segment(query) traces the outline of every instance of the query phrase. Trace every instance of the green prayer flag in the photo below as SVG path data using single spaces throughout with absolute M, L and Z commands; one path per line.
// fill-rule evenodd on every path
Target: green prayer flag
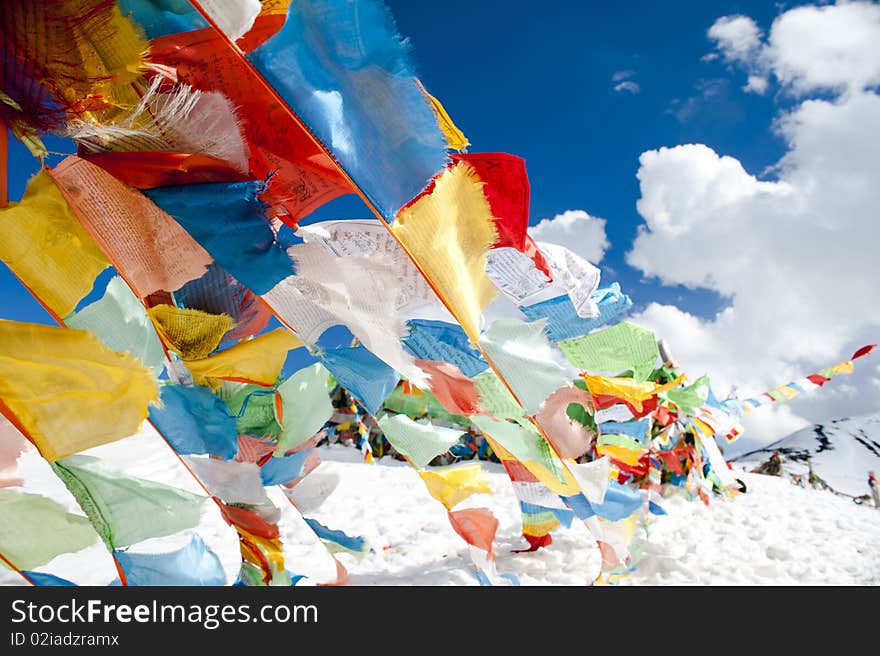
M 116 276 L 110 280 L 102 298 L 89 305 L 65 319 L 65 324 L 71 328 L 91 331 L 104 346 L 119 353 L 128 352 L 159 376 L 164 368 L 165 355 L 156 331 L 143 306 L 120 277 Z
M 76 552 L 95 543 L 97 535 L 86 517 L 68 513 L 62 505 L 44 496 L 0 488 L 0 552 L 20 569 L 32 569 L 46 564 L 60 554 Z
M 493 371 L 489 370 L 476 375 L 473 379 L 477 387 L 480 398 L 480 407 L 497 418 L 516 419 L 524 416 L 524 410 L 515 399 L 508 389 L 501 381 Z
M 564 368 L 555 359 L 556 355 L 545 334 L 546 319 L 529 323 L 513 319 L 500 319 L 493 322 L 479 338 L 479 343 L 501 374 L 505 378 L 527 414 L 534 415 L 547 397 L 560 388 L 569 385 L 569 377 Z
M 52 463 L 53 469 L 74 496 L 109 549 L 124 547 L 149 538 L 170 535 L 195 526 L 199 523 L 201 507 L 205 497 L 163 484 L 129 476 L 107 465 L 96 457 L 75 455 Z
M 327 389 L 328 370 L 321 364 L 316 363 L 298 371 L 278 387 L 277 391 L 281 398 L 281 416 L 276 416 L 276 421 L 283 427 L 275 452 L 275 456 L 280 456 L 315 435 L 333 415 L 333 407 Z
M 281 435 L 281 427 L 275 419 L 274 393 L 266 393 L 267 388 L 260 385 L 236 383 L 224 381 L 217 392 L 217 396 L 225 402 L 229 410 L 230 415 L 236 418 L 236 427 L 239 434 L 245 434 L 260 437 L 268 437 L 276 440 Z
M 695 414 L 698 408 L 704 405 L 708 400 L 710 384 L 709 377 L 705 375 L 695 381 L 692 385 L 677 389 L 670 390 L 660 395 L 676 405 L 683 412 L 691 415 Z
M 402 414 L 386 415 L 379 419 L 379 425 L 388 441 L 396 450 L 405 456 L 418 468 L 422 468 L 427 465 L 437 456 L 444 453 L 458 442 L 459 438 L 463 435 L 463 431 L 455 430 L 426 423 L 416 422 Z
M 631 323 L 623 322 L 581 337 L 560 341 L 558 345 L 570 363 L 578 369 L 592 373 L 603 373 L 616 374 L 623 371 L 632 370 L 637 381 L 645 381 L 654 369 L 659 353 L 656 337 L 653 332 Z
M 508 421 L 498 421 L 484 415 L 474 415 L 470 419 L 478 428 L 496 441 L 520 461 L 537 461 L 551 471 L 555 470 L 555 464 L 549 448 L 545 440 L 533 425 L 527 422 L 517 423 L 512 423 Z
M 397 386 L 383 403 L 383 408 L 392 412 L 403 414 L 413 418 L 418 418 L 426 414 L 432 419 L 438 419 L 466 427 L 470 425 L 470 420 L 466 417 L 449 413 L 429 390 L 420 390 L 420 395 L 404 393 L 402 386 Z

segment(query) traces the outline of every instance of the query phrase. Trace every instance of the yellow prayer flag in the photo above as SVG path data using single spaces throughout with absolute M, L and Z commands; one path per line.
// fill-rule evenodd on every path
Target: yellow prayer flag
M 466 465 L 438 470 L 422 470 L 418 472 L 425 484 L 430 494 L 450 510 L 459 503 L 474 494 L 481 493 L 491 494 L 492 490 L 489 486 L 484 470 L 478 462 Z
M 479 178 L 472 168 L 462 161 L 436 177 L 434 189 L 399 211 L 392 229 L 426 274 L 437 291 L 447 303 L 472 342 L 477 343 L 481 313 L 498 291 L 485 272 L 488 249 L 498 240 L 492 214 Z
M 438 125 L 446 138 L 448 144 L 453 150 L 462 151 L 470 145 L 469 141 L 463 133 L 455 124 L 439 100 L 428 92 L 424 87 L 421 82 L 417 80 L 417 82 L 429 103 L 435 115 Z
M 609 444 L 596 444 L 596 453 L 601 456 L 607 455 L 615 460 L 622 462 L 630 466 L 636 466 L 645 450 L 633 450 L 619 445 Z
M 109 265 L 107 258 L 77 220 L 59 190 L 46 172 L 42 171 L 30 180 L 21 202 L 0 210 L 0 258 L 40 301 L 61 320 L 75 309 L 78 302 L 90 292 L 98 275 Z
M 631 403 L 636 408 L 641 412 L 642 402 L 649 399 L 656 394 L 677 387 L 685 380 L 685 376 L 681 375 L 673 381 L 663 385 L 659 385 L 649 381 L 639 382 L 631 378 L 606 377 L 584 373 L 582 375 L 590 392 L 595 396 L 603 395 L 612 396 Z
M 166 347 L 178 354 L 186 361 L 204 359 L 217 348 L 224 335 L 235 326 L 235 322 L 229 315 L 223 314 L 217 315 L 193 309 L 178 308 L 170 305 L 158 305 L 146 310 L 153 321 L 158 335 Z
M 852 361 L 844 361 L 846 362 L 839 363 L 831 367 L 832 372 L 836 375 L 845 374 L 849 374 L 853 373 L 854 369 L 854 365 Z
M 197 384 L 206 384 L 208 378 L 266 385 L 273 385 L 280 374 L 288 351 L 301 347 L 303 343 L 287 329 L 280 328 L 243 342 L 203 359 L 185 361 Z
M 129 354 L 119 354 L 105 347 L 90 332 L 0 320 L 0 398 L 16 422 L 33 441 L 45 459 L 51 462 L 92 447 L 111 442 L 136 433 L 147 416 L 147 405 L 159 399 L 158 385 L 150 370 Z

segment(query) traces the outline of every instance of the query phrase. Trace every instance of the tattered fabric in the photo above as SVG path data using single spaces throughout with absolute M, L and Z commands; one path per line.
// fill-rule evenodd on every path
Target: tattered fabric
M 59 318 L 65 317 L 73 311 L 80 300 L 90 292 L 97 277 L 109 264 L 105 255 L 80 224 L 52 179 L 44 169 L 30 180 L 20 203 L 0 209 L 0 258 L 9 268 L 45 306 Z
M 478 338 L 481 312 L 496 295 L 496 289 L 485 272 L 487 250 L 498 240 L 492 214 L 478 175 L 466 164 L 461 162 L 437 176 L 433 190 L 399 212 L 392 228 L 455 316 L 471 341 L 476 342 Z
M 180 455 L 197 454 L 210 454 L 228 460 L 236 456 L 238 445 L 238 432 L 235 420 L 228 412 L 225 404 L 204 387 L 185 387 L 178 385 L 166 385 L 161 388 L 161 405 L 150 408 L 150 420 Z
M 53 469 L 76 499 L 109 549 L 123 547 L 150 538 L 166 536 L 196 526 L 199 522 L 201 507 L 205 497 L 153 481 L 129 476 L 90 456 L 76 455 L 53 463 Z
M 286 277 L 295 272 L 283 244 L 278 243 L 265 214 L 266 206 L 257 196 L 266 188 L 263 182 L 245 182 L 241 183 L 212 183 L 156 188 L 144 192 L 154 202 L 177 221 L 228 272 L 258 295 L 264 294 Z
M 479 343 L 494 363 L 515 393 L 527 414 L 534 414 L 547 397 L 559 388 L 568 385 L 568 376 L 563 368 L 555 361 L 552 348 L 548 342 L 544 330 L 544 322 L 527 323 L 514 319 L 498 319 L 480 336 Z
M 140 192 L 127 186 L 99 167 L 85 160 L 72 156 L 65 159 L 50 173 L 81 224 L 109 258 L 120 274 L 131 284 L 138 295 L 144 297 L 159 290 L 174 291 L 185 283 L 202 275 L 213 259 L 181 226 Z
M 254 65 L 332 153 L 387 220 L 391 221 L 399 208 L 421 191 L 430 179 L 446 163 L 446 144 L 432 108 L 414 75 L 403 40 L 396 35 L 392 18 L 384 4 L 376 0 L 304 0 L 291 4 L 283 29 L 248 56 Z
M 0 552 L 20 569 L 30 569 L 44 565 L 59 555 L 78 551 L 94 544 L 98 536 L 86 517 L 68 513 L 59 503 L 40 495 L 4 489 L 0 489 L 0 515 L 3 519 L 0 523 Z
M 44 458 L 50 462 L 94 446 L 111 442 L 136 433 L 147 415 L 147 405 L 157 400 L 159 395 L 157 384 L 150 371 L 131 355 L 115 353 L 102 345 L 89 332 L 0 320 L 0 399 L 13 415 L 12 419 L 35 444 Z
M 226 584 L 226 577 L 221 563 L 216 554 L 207 547 L 201 537 L 196 534 L 185 547 L 171 552 L 159 553 L 139 553 L 128 551 L 116 551 L 115 556 L 125 574 L 128 586 L 222 586 Z

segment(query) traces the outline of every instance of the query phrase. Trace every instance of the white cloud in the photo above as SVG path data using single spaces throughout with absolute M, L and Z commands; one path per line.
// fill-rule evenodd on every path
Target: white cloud
M 740 15 L 719 18 L 708 31 L 708 35 L 726 62 L 740 66 L 749 74 L 749 81 L 743 90 L 762 94 L 766 91 L 769 75 L 774 76 L 784 88 L 796 95 L 802 96 L 815 91 L 857 92 L 880 84 L 880 3 L 859 1 L 851 2 L 841 1 L 834 5 L 818 6 L 808 5 L 794 8 L 775 18 L 765 42 L 761 30 L 751 18 Z
M 880 241 L 878 166 L 880 158 L 880 95 L 857 87 L 866 76 L 841 70 L 837 78 L 827 76 L 822 88 L 846 89 L 837 99 L 808 99 L 777 119 L 774 126 L 789 148 L 775 168 L 776 180 L 761 180 L 746 171 L 739 161 L 696 143 L 642 153 L 638 175 L 642 192 L 636 208 L 646 221 L 626 258 L 631 265 L 666 283 L 711 289 L 731 300 L 728 308 L 707 321 L 670 306 L 652 304 L 634 319 L 658 331 L 687 371 L 710 374 L 720 394 L 736 383 L 744 395 L 755 393 L 848 358 L 857 347 L 880 339 L 880 288 L 877 284 L 877 245 Z M 754 411 L 747 420 L 754 439 L 765 443 L 782 436 L 798 424 L 880 410 L 880 390 L 872 384 L 873 365 L 860 360 L 853 376 L 832 382 L 819 392 L 796 399 L 783 409 Z M 804 73 L 798 80 L 816 80 L 827 72 L 820 66 L 821 74 Z M 798 9 L 794 12 L 840 10 L 842 6 Z M 852 48 L 863 48 L 865 43 L 856 38 Z M 821 87 L 799 82 L 801 89 Z
M 615 72 L 612 76 L 612 82 L 618 82 L 635 76 L 635 71 L 631 70 L 621 70 Z
M 718 49 L 726 61 L 731 62 L 751 61 L 756 58 L 762 47 L 762 32 L 753 19 L 742 15 L 720 17 L 711 27 L 708 32 L 709 38 L 715 41 Z
M 593 264 L 597 264 L 603 259 L 605 251 L 610 247 L 605 231 L 606 219 L 594 217 L 582 210 L 568 210 L 550 219 L 543 219 L 536 225 L 528 229 L 529 234 L 537 241 L 547 242 L 564 246 L 570 250 Z
M 760 95 L 765 94 L 769 85 L 769 81 L 767 77 L 756 75 L 749 75 L 747 83 L 743 88 L 744 91 L 748 93 L 754 93 Z
M 614 92 L 619 92 L 626 91 L 634 95 L 640 93 L 641 89 L 639 84 L 630 80 L 626 80 L 617 84 L 614 88 Z
M 857 91 L 880 83 L 880 4 L 865 2 L 848 2 L 830 6 L 802 6 L 784 13 L 774 21 L 764 55 L 777 78 L 784 84 L 801 94 L 816 90 L 844 90 Z

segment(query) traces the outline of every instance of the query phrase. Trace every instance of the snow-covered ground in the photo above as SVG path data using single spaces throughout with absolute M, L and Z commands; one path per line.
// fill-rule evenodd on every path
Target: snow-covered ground
M 717 499 L 708 507 L 675 494 L 664 502 L 669 515 L 655 518 L 637 571 L 620 581 L 624 585 L 880 585 L 880 510 L 859 505 L 828 492 L 796 487 L 784 479 L 736 472 L 748 485 L 748 493 L 732 500 Z M 407 465 L 386 458 L 373 465 L 361 464 L 357 450 L 339 446 L 320 449 L 323 462 L 306 480 L 299 494 L 304 512 L 331 528 L 367 537 L 374 551 L 359 562 L 346 553 L 339 556 L 350 572 L 352 585 L 477 585 L 464 542 L 451 530 L 444 508 L 428 494 L 419 476 Z M 554 532 L 554 544 L 536 553 L 511 553 L 522 546 L 518 509 L 511 486 L 500 466 L 484 463 L 494 495 L 475 495 L 457 507 L 488 506 L 500 520 L 496 543 L 499 572 L 514 572 L 523 585 L 584 585 L 593 580 L 599 566 L 599 556 L 582 524 Z M 201 492 L 168 448 L 156 435 L 146 433 L 89 451 L 131 474 Z M 269 494 L 282 511 L 281 524 L 288 570 L 310 577 L 301 583 L 330 581 L 336 573 L 332 559 L 277 488 Z M 84 584 L 103 585 L 117 576 L 111 560 L 101 543 L 79 553 L 60 556 L 42 569 Z M 239 555 L 235 531 L 223 522 L 214 503 L 206 501 L 198 531 L 220 558 L 231 583 L 238 571 Z M 23 455 L 20 468 L 26 480 L 26 490 L 46 494 L 79 512 L 71 496 L 34 452 Z M 164 551 L 185 544 L 188 534 L 147 541 L 136 546 L 137 550 Z M 20 583 L 14 574 L 2 572 L 0 583 Z M 338 481 L 332 493 L 319 505 L 320 490 L 332 487 Z

